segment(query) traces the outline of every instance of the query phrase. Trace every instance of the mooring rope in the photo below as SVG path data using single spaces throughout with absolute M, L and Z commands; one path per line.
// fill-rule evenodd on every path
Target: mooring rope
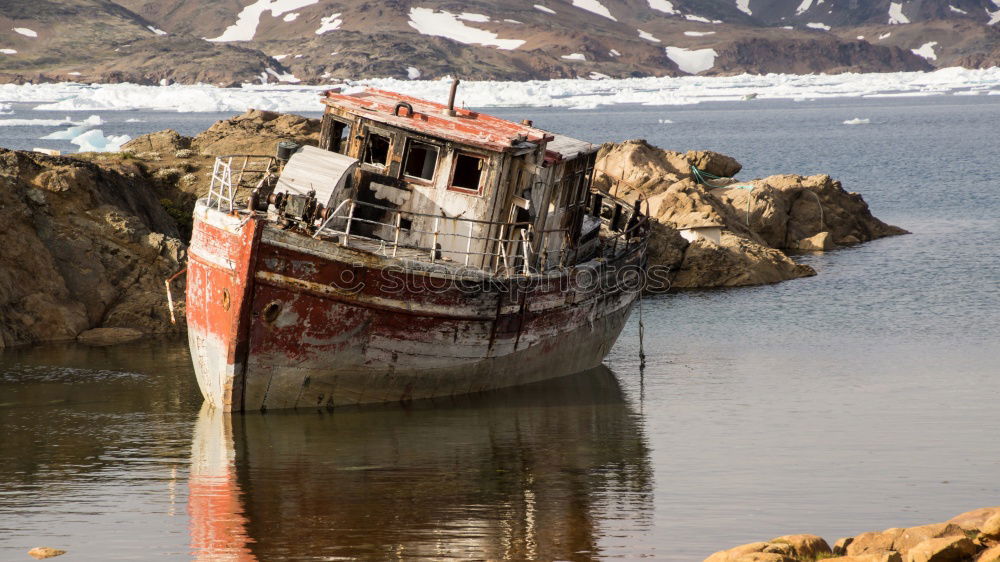
M 691 165 L 691 171 L 696 182 L 711 188 L 731 188 L 744 189 L 750 192 L 747 198 L 746 221 L 747 227 L 750 227 L 750 221 L 751 203 L 755 186 L 750 184 L 714 185 L 707 180 L 710 179 L 733 179 L 715 175 L 701 170 L 694 165 Z

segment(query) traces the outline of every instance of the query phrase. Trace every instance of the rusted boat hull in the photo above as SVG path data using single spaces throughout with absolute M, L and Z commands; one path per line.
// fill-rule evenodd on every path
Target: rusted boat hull
M 464 394 L 536 382 L 593 368 L 601 363 L 620 333 L 638 293 L 637 286 L 623 281 L 620 272 L 641 270 L 644 251 L 638 247 L 613 266 L 598 262 L 556 274 L 498 280 L 457 274 L 453 268 L 425 264 L 402 268 L 397 260 L 343 245 L 287 231 L 254 218 L 241 219 L 204 207 L 198 207 L 190 252 L 187 309 L 191 350 L 199 382 L 206 400 L 215 406 L 231 411 L 326 407 L 402 401 Z

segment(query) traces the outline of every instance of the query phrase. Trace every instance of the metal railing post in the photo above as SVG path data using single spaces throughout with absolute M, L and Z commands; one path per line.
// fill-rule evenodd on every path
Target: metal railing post
M 341 246 L 348 246 L 350 237 L 350 235 L 355 207 L 355 203 L 352 199 L 351 204 L 349 209 L 344 239 Z
M 472 240 L 473 232 L 473 223 L 469 222 L 469 230 L 467 238 L 467 246 L 464 263 L 466 267 L 468 266 L 471 253 Z
M 439 231 L 439 219 L 435 217 L 434 223 L 434 227 L 432 243 L 430 249 L 430 253 L 431 263 L 434 263 L 436 256 L 436 251 L 438 239 Z
M 400 235 L 401 223 L 401 212 L 397 211 L 396 215 L 395 228 L 394 242 L 392 254 L 392 257 L 396 257 L 398 248 L 398 244 Z

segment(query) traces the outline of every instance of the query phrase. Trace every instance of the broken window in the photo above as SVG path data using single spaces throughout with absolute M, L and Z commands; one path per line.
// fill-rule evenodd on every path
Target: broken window
M 461 191 L 468 191 L 479 193 L 485 164 L 485 160 L 483 158 L 460 153 L 456 153 L 451 188 Z
M 338 153 L 345 154 L 349 145 L 349 139 L 351 131 L 351 127 L 350 124 L 337 121 L 332 122 L 332 130 L 330 150 Z
M 438 148 L 432 145 L 410 140 L 408 143 L 404 165 L 404 175 L 429 181 L 433 180 L 438 156 Z
M 369 132 L 367 142 L 364 154 L 363 162 L 374 166 L 385 167 L 387 163 L 390 143 L 389 137 L 379 134 Z

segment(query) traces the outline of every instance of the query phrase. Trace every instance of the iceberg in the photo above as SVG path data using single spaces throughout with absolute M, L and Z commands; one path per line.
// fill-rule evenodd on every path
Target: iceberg
M 823 75 L 799 75 L 777 74 L 712 77 L 698 76 L 612 79 L 565 79 L 518 82 L 508 81 L 470 81 L 462 83 L 457 101 L 469 107 L 541 107 L 584 108 L 621 104 L 637 104 L 655 106 L 684 105 L 715 101 L 740 101 L 750 93 L 769 99 L 815 99 L 849 97 L 938 95 L 975 91 L 996 95 L 1000 92 L 1000 67 L 985 69 L 947 68 L 929 72 L 912 72 Z M 54 111 L 91 111 L 136 110 L 189 112 L 241 112 L 251 108 L 284 112 L 316 112 L 318 96 L 331 87 L 352 88 L 371 86 L 426 99 L 447 100 L 451 79 L 423 80 L 378 78 L 321 85 L 279 84 L 246 84 L 239 88 L 223 88 L 207 85 L 148 86 L 132 84 L 83 84 L 77 83 L 0 85 L 0 101 L 33 103 L 35 109 Z
M 119 152 L 123 144 L 132 139 L 129 135 L 112 135 L 106 137 L 101 129 L 93 129 L 76 136 L 70 142 L 80 147 L 78 152 Z

